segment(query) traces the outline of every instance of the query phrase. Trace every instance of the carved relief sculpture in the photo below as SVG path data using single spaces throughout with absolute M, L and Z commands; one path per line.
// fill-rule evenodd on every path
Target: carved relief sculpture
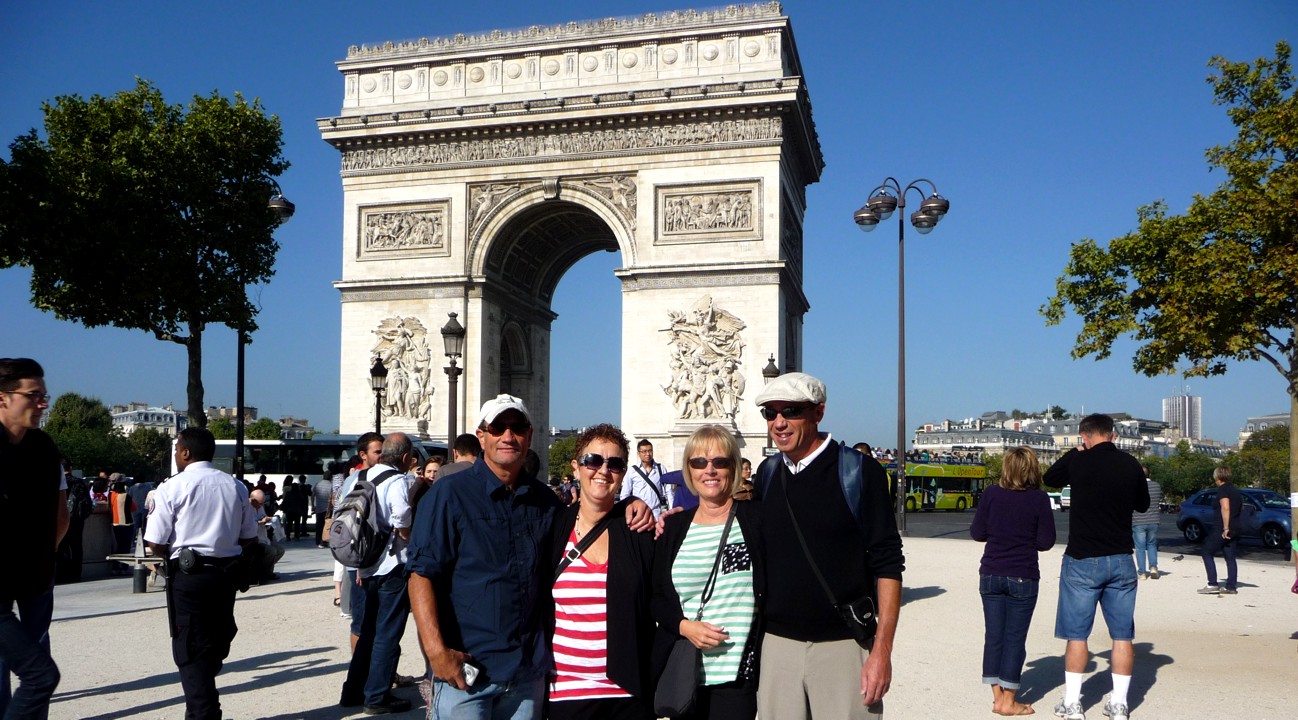
M 417 421 L 429 419 L 434 389 L 430 382 L 431 354 L 427 342 L 427 330 L 417 318 L 395 316 L 383 320 L 373 333 L 379 338 L 371 352 L 371 366 L 375 359 L 381 359 L 388 371 L 384 395 L 381 402 L 382 414 L 387 417 L 404 418 Z
M 623 175 L 605 177 L 574 179 L 571 184 L 587 187 L 606 199 L 616 211 L 620 213 L 633 227 L 636 214 L 637 194 L 637 187 L 634 177 Z
M 470 233 L 475 232 L 482 222 L 490 215 L 491 211 L 501 204 L 506 198 L 520 191 L 521 185 L 517 183 L 490 183 L 486 184 L 469 186 L 469 208 L 470 216 L 469 221 Z
M 430 203 L 377 206 L 360 208 L 359 247 L 358 257 L 363 260 L 385 259 L 392 257 L 445 256 L 449 254 L 447 221 L 450 203 L 444 201 Z
M 657 187 L 657 244 L 700 242 L 757 240 L 761 238 L 761 181 L 754 180 L 722 183 L 696 183 L 684 185 Z
M 663 390 L 673 404 L 679 419 L 734 419 L 739 410 L 746 382 L 739 368 L 745 346 L 740 333 L 747 325 L 731 312 L 715 307 L 711 296 L 704 296 L 689 312 L 669 311 L 670 327 L 661 331 L 670 333 L 669 346 L 671 378 Z

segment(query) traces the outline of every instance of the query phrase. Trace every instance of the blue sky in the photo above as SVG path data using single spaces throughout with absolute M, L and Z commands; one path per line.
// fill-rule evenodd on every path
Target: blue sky
M 931 235 L 907 234 L 908 424 L 971 417 L 993 409 L 1064 407 L 1071 411 L 1120 411 L 1158 419 L 1162 401 L 1184 382 L 1202 398 L 1207 435 L 1231 442 L 1247 416 L 1288 410 L 1282 376 L 1264 364 L 1233 364 L 1226 376 L 1212 379 L 1146 378 L 1131 370 L 1132 343 L 1121 343 L 1108 361 L 1070 359 L 1077 319 L 1048 329 L 1037 309 L 1051 295 L 1071 243 L 1087 237 L 1105 241 L 1134 229 L 1137 207 L 1162 197 L 1176 213 L 1223 180 L 1209 172 L 1202 152 L 1235 136 L 1222 109 L 1212 105 L 1206 63 L 1214 54 L 1245 61 L 1273 53 L 1274 43 L 1298 26 L 1298 4 L 1290 2 L 950 2 L 923 3 L 787 2 L 827 166 L 820 183 L 809 187 L 805 232 L 806 368 L 830 386 L 826 426 L 845 439 L 895 445 L 897 274 L 896 219 L 867 236 L 856 229 L 850 215 L 884 177 L 932 179 L 952 204 L 949 215 Z M 338 153 L 320 139 L 314 120 L 340 112 L 343 83 L 334 65 L 351 45 L 687 8 L 659 1 L 436 3 L 420 2 L 0 3 L 3 144 L 41 123 L 40 102 L 62 94 L 109 94 L 132 87 L 136 75 L 154 81 L 172 103 L 216 90 L 256 97 L 283 120 L 289 171 L 279 180 L 298 213 L 277 235 L 282 247 L 272 283 L 258 289 L 261 327 L 248 351 L 248 402 L 267 416 L 303 415 L 326 432 L 337 427 L 340 310 L 333 282 L 341 274 L 342 216 Z M 185 403 L 185 351 L 140 331 L 83 328 L 32 309 L 25 270 L 0 270 L 0 307 L 5 317 L 2 355 L 37 357 L 45 366 L 51 392 L 77 391 L 109 402 Z M 570 427 L 619 417 L 617 342 L 592 345 L 580 339 L 584 329 L 620 327 L 619 256 L 597 252 L 568 272 L 556 293 L 551 424 Z M 234 335 L 215 327 L 205 337 L 206 403 L 234 405 Z

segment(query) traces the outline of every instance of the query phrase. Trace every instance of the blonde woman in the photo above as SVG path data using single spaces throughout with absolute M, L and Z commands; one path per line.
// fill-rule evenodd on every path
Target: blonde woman
M 756 714 L 756 678 L 761 636 L 759 604 L 761 581 L 760 563 L 755 562 L 759 508 L 753 502 L 736 502 L 734 496 L 741 486 L 739 447 L 732 433 L 719 425 L 706 425 L 696 430 L 686 442 L 682 464 L 685 487 L 698 498 L 698 506 L 667 517 L 655 556 L 652 608 L 660 629 L 655 644 L 655 666 L 660 673 L 672 646 L 679 638 L 686 638 L 702 652 L 702 671 L 692 710 L 682 718 L 751 720 Z M 725 530 L 733 512 L 735 520 Z
M 993 687 L 993 713 L 1014 716 L 1035 714 L 1033 707 L 1017 700 L 1023 666 L 1026 658 L 1026 638 L 1036 604 L 1040 577 L 1037 552 L 1049 550 L 1055 543 L 1055 528 L 1049 496 L 1041 489 L 1041 472 L 1037 457 L 1029 447 L 1015 447 L 1004 453 L 1000 485 L 989 487 L 983 492 L 970 532 L 973 539 L 986 543 L 980 566 L 980 588 L 985 620 L 985 636 L 983 658 L 983 683 Z

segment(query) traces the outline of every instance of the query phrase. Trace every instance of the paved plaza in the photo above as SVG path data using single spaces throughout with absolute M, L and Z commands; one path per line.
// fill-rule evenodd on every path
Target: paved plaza
M 1298 679 L 1298 596 L 1290 593 L 1295 571 L 1274 562 L 1241 561 L 1239 595 L 1231 597 L 1201 596 L 1194 592 L 1204 585 L 1202 562 L 1193 555 L 1176 562 L 1166 554 L 1159 563 L 1166 577 L 1141 583 L 1137 608 L 1136 670 L 1130 694 L 1133 718 L 1246 717 L 1253 720 L 1292 718 Z M 330 554 L 303 541 L 291 544 L 278 569 L 281 580 L 239 596 L 236 609 L 239 632 L 219 682 L 226 719 L 329 720 L 364 717 L 359 708 L 348 710 L 336 706 L 348 659 L 346 622 L 333 607 Z M 130 578 L 112 578 L 56 588 L 52 644 L 63 677 L 49 715 L 53 719 L 181 718 L 183 702 L 167 636 L 164 593 L 160 588 L 132 595 Z M 991 718 L 991 692 L 980 684 L 982 621 L 976 580 L 982 545 L 962 539 L 908 538 L 905 601 L 895 649 L 892 687 L 885 704 L 891 718 Z M 1062 691 L 1062 643 L 1052 637 L 1061 546 L 1042 555 L 1043 584 L 1030 636 L 1021 698 L 1036 705 L 1038 716 L 1049 717 Z M 1109 686 L 1107 636 L 1099 620 L 1091 648 L 1100 652 L 1082 692 L 1088 716 L 1097 720 Z M 412 621 L 406 632 L 399 672 L 413 676 L 422 670 Z M 399 689 L 397 695 L 411 699 L 417 709 L 397 717 L 422 717 L 416 690 Z

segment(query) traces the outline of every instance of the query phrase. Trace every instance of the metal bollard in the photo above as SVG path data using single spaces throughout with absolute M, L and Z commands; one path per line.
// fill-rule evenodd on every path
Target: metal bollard
M 135 563 L 133 573 L 133 593 L 146 593 L 149 573 L 148 567 L 143 563 Z

